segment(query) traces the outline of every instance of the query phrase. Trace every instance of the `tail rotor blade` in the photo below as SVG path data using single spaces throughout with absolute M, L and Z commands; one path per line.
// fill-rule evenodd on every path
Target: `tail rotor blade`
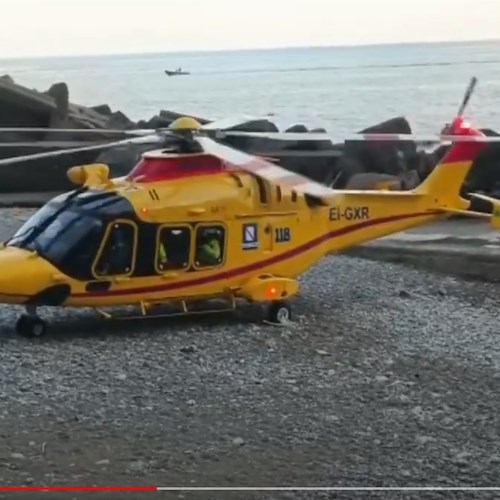
M 457 115 L 458 117 L 462 117 L 468 104 L 478 82 L 477 78 L 473 76 L 467 88 L 465 93 Z

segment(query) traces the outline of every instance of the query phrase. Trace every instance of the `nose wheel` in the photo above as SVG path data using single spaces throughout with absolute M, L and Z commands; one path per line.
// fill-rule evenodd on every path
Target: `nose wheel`
M 44 336 L 47 330 L 47 323 L 36 314 L 36 310 L 32 310 L 28 309 L 26 314 L 21 315 L 17 321 L 15 326 L 17 334 L 23 337 L 30 338 L 35 338 Z

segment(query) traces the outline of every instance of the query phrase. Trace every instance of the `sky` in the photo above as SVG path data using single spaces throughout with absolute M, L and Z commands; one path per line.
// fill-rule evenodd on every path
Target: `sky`
M 500 39 L 500 0 L 134 0 L 2 0 L 0 6 L 0 58 L 63 55 L 81 55 L 259 48 L 295 46 L 359 45 L 367 44 Z

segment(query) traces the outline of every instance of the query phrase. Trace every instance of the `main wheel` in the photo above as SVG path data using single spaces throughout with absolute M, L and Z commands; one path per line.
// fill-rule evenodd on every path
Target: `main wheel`
M 37 316 L 22 315 L 16 323 L 16 331 L 18 335 L 29 338 L 42 337 L 46 333 L 47 327 L 47 323 Z
M 272 323 L 281 324 L 285 324 L 290 322 L 292 318 L 292 314 L 291 307 L 287 303 L 283 302 L 273 302 L 270 306 L 268 312 L 268 321 Z

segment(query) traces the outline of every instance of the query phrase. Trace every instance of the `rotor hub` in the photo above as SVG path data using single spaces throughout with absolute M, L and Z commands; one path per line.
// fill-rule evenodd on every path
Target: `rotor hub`
M 170 124 L 169 129 L 172 131 L 180 132 L 185 131 L 197 131 L 201 129 L 202 125 L 195 119 L 191 117 L 180 117 Z

